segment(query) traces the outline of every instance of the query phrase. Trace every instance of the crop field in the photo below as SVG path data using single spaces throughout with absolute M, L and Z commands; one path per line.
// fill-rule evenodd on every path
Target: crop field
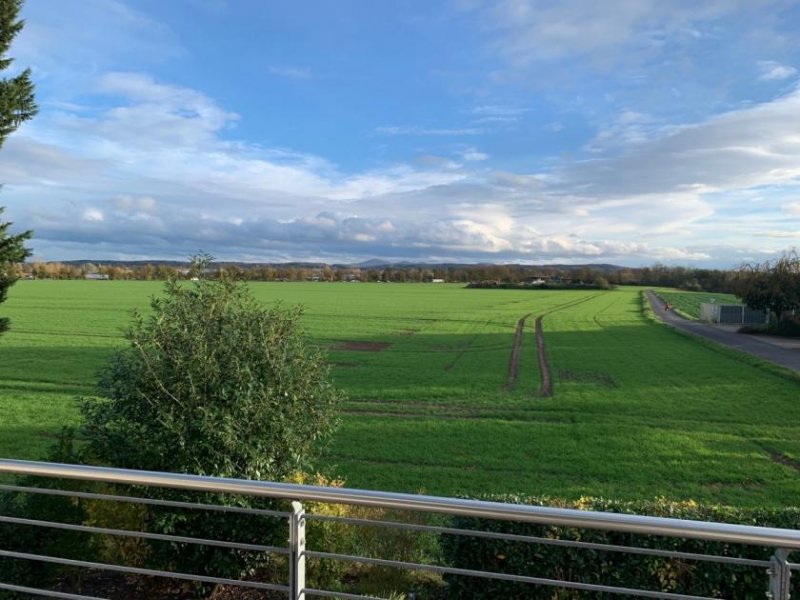
M 328 350 L 334 379 L 350 396 L 342 408 L 341 425 L 321 469 L 345 478 L 349 486 L 450 495 L 516 492 L 572 498 L 588 495 L 630 499 L 660 496 L 752 506 L 798 504 L 800 475 L 793 465 L 800 457 L 800 382 L 749 359 L 696 342 L 642 316 L 640 289 L 626 288 L 612 291 L 470 290 L 455 285 L 395 284 L 258 283 L 251 288 L 259 301 L 305 305 L 304 325 L 311 339 Z M 121 333 L 133 308 L 146 309 L 149 296 L 159 293 L 161 284 L 148 282 L 20 281 L 1 311 L 12 318 L 12 330 L 0 340 L 0 457 L 41 458 L 60 426 L 77 422 L 76 396 L 91 394 L 96 375 L 112 350 L 124 343 Z M 554 382 L 554 396 L 538 397 L 539 376 L 533 326 L 535 316 L 543 316 L 546 347 Z M 507 390 L 508 365 L 518 320 L 528 314 L 521 345 L 518 378 Z
M 714 302 L 728 304 L 741 304 L 741 302 L 734 294 L 698 292 L 687 292 L 674 290 L 660 289 L 656 292 L 663 300 L 670 303 L 678 313 L 687 318 L 696 319 L 700 319 L 700 304 L 705 303 Z

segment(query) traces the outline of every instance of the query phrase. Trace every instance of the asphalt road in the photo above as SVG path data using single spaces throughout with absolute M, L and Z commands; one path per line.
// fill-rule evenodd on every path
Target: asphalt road
M 741 334 L 728 327 L 687 320 L 677 315 L 672 311 L 665 311 L 664 302 L 657 297 L 654 292 L 647 290 L 646 295 L 656 315 L 668 325 L 695 335 L 700 336 L 718 343 L 775 363 L 800 373 L 800 344 L 789 342 L 769 336 L 759 336 L 747 334 Z

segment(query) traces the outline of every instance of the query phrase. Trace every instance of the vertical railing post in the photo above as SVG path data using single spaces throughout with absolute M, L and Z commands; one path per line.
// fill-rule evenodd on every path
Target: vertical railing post
M 305 551 L 306 537 L 305 530 L 306 522 L 304 508 L 300 502 L 292 501 L 292 512 L 289 519 L 289 574 L 290 600 L 305 600 L 305 586 L 306 564 Z
M 769 577 L 769 590 L 766 596 L 771 600 L 790 600 L 790 586 L 791 570 L 788 561 L 789 550 L 783 549 L 776 549 L 771 559 L 771 566 L 768 571 Z

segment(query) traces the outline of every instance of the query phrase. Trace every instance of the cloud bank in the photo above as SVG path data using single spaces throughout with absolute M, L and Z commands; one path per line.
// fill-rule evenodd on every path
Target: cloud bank
M 793 82 L 796 71 L 784 61 L 753 61 L 754 81 L 783 86 L 758 102 L 739 103 L 711 115 L 675 120 L 624 105 L 598 119 L 584 138 L 542 160 L 527 160 L 519 147 L 534 144 L 523 136 L 547 135 L 553 144 L 576 128 L 568 114 L 544 114 L 537 128 L 528 126 L 538 109 L 519 98 L 498 99 L 484 93 L 467 107 L 451 111 L 447 126 L 386 120 L 364 125 L 363 137 L 378 144 L 408 143 L 407 159 L 376 160 L 366 167 L 343 166 L 336 158 L 247 138 L 248 118 L 204 91 L 158 78 L 143 70 L 111 70 L 100 64 L 95 73 L 80 76 L 80 89 L 62 88 L 48 100 L 41 114 L 8 139 L 0 162 L 1 200 L 18 227 L 35 229 L 34 251 L 45 259 L 94 258 L 184 258 L 202 248 L 223 259 L 262 261 L 300 260 L 357 261 L 362 259 L 519 262 L 613 262 L 639 264 L 660 261 L 732 266 L 746 259 L 767 257 L 795 239 L 800 227 L 800 92 Z M 614 61 L 635 45 L 657 57 L 669 40 L 710 36 L 713 19 L 732 13 L 735 2 L 683 3 L 678 11 L 656 2 L 621 2 L 612 10 L 586 9 L 587 3 L 504 0 L 494 4 L 472 3 L 470 10 L 484 16 L 488 48 L 513 69 L 573 60 Z M 127 33 L 148 29 L 151 43 L 172 55 L 181 55 L 172 32 L 114 2 L 113 22 Z M 264 75 L 297 88 L 315 84 L 315 71 L 296 62 L 263 65 Z M 46 90 L 55 68 L 45 48 L 35 47 L 44 30 L 35 28 L 21 49 L 41 64 L 42 89 Z M 508 159 L 508 144 L 523 158 Z

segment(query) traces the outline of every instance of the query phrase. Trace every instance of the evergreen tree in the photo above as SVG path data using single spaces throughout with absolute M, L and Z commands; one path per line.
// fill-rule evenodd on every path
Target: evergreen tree
M 34 97 L 34 88 L 30 76 L 30 69 L 26 69 L 14 77 L 0 79 L 0 149 L 9 134 L 16 130 L 23 122 L 32 118 L 38 112 Z M 12 223 L 0 221 L 0 303 L 6 300 L 9 287 L 17 280 L 13 268 L 14 263 L 22 262 L 31 252 L 24 246 L 24 242 L 32 236 L 30 230 L 13 236 L 8 232 Z M 13 60 L 6 55 L 15 36 L 22 29 L 24 22 L 18 16 L 23 0 L 0 0 L 0 73 L 9 68 Z M 9 328 L 8 318 L 0 318 L 0 335 Z M 0 216 L 4 209 L 0 206 Z

